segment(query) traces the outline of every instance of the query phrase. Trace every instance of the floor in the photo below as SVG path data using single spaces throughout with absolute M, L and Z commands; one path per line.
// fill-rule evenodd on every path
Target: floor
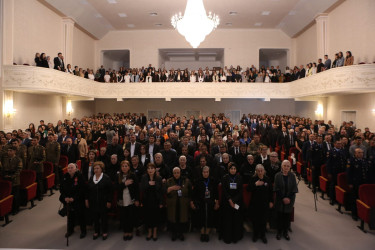
M 302 181 L 299 186 L 295 207 L 295 221 L 292 225 L 293 231 L 290 235 L 291 241 L 282 240 L 277 241 L 274 233 L 267 233 L 268 243 L 267 246 L 260 241 L 253 243 L 251 239 L 251 233 L 246 233 L 244 238 L 238 243 L 230 245 L 230 249 L 274 249 L 278 250 L 287 249 L 356 249 L 360 250 L 375 249 L 375 231 L 362 232 L 356 227 L 360 223 L 352 220 L 349 214 L 339 214 L 334 207 L 330 206 L 327 200 L 323 200 L 319 197 L 317 203 L 318 212 L 315 212 L 313 194 Z M 64 236 L 66 229 L 66 219 L 56 215 L 59 205 L 58 192 L 50 197 L 45 197 L 43 201 L 36 202 L 37 206 L 30 210 L 25 208 L 15 216 L 10 217 L 14 221 L 5 227 L 0 227 L 0 248 L 22 248 L 45 249 L 62 249 L 67 248 Z M 131 241 L 123 242 L 121 233 L 118 228 L 118 222 L 111 221 L 108 240 L 104 241 L 100 239 L 92 241 L 92 228 L 88 228 L 88 236 L 84 239 L 79 239 L 79 227 L 69 239 L 69 249 L 145 249 L 149 248 L 158 249 L 167 249 L 178 248 L 179 250 L 188 249 L 196 250 L 209 248 L 215 248 L 215 250 L 228 249 L 228 245 L 217 239 L 216 235 L 211 234 L 211 241 L 207 243 L 200 243 L 198 232 L 186 234 L 184 242 L 171 242 L 169 233 L 164 232 L 160 233 L 158 242 L 146 241 L 144 237 L 136 237 Z

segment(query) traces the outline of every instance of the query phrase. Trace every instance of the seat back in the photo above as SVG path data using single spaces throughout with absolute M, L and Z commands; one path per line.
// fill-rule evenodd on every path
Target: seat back
M 36 181 L 36 172 L 32 170 L 22 170 L 20 176 L 20 188 L 23 189 L 32 184 Z
M 375 184 L 364 184 L 359 187 L 359 199 L 372 208 L 375 208 Z
M 44 171 L 44 177 L 48 176 L 53 173 L 53 164 L 51 162 L 45 161 L 44 163 L 43 161 Z
M 251 200 L 251 197 L 252 193 L 248 191 L 247 190 L 248 184 L 244 184 L 243 187 L 243 202 L 246 208 L 248 208 Z
M 340 172 L 337 176 L 337 185 L 341 188 L 346 191 L 349 191 L 349 187 L 347 181 L 347 176 L 345 172 L 341 173 Z
M 321 167 L 321 176 L 327 179 L 328 179 L 328 175 L 326 166 L 324 163 Z
M 68 166 L 68 157 L 64 155 L 61 155 L 60 158 L 59 162 L 59 166 L 62 168 L 64 168 Z
M 77 167 L 80 171 L 81 170 L 81 166 L 82 164 L 81 160 L 77 160 L 76 165 L 77 163 Z
M 9 181 L 4 180 L 0 180 L 0 200 L 1 200 L 7 197 L 11 194 L 12 190 L 12 183 Z

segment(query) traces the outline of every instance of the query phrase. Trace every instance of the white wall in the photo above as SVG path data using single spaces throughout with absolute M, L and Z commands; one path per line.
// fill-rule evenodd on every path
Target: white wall
M 311 62 L 316 62 L 318 61 L 317 54 L 317 28 L 316 24 L 314 24 L 303 33 L 296 38 L 296 60 L 297 60 L 295 65 L 292 65 L 292 67 L 302 65 L 307 66 L 305 65 Z
M 43 52 L 52 57 L 52 61 L 58 52 L 62 51 L 62 24 L 61 17 L 37 1 L 23 0 L 14 1 L 14 26 L 13 30 L 14 32 L 13 61 L 18 64 L 22 64 L 27 63 L 31 65 L 35 65 L 34 61 L 35 53 L 37 52 L 41 53 Z
M 210 34 L 200 46 L 200 48 L 224 48 L 224 65 L 240 65 L 244 67 L 253 65 L 258 66 L 259 62 L 259 48 L 280 48 L 291 49 L 293 40 L 281 31 L 276 29 L 254 30 L 221 30 L 219 29 Z M 137 67 L 146 66 L 150 63 L 154 66 L 159 67 L 159 49 L 168 48 L 190 48 L 190 46 L 185 40 L 177 31 L 171 30 L 145 31 L 140 30 L 136 31 L 110 31 L 105 37 L 98 41 L 96 54 L 99 58 L 100 51 L 110 49 L 130 49 L 130 67 Z
M 76 65 L 86 70 L 88 68 L 93 69 L 95 74 L 94 62 L 95 60 L 95 40 L 80 30 L 76 27 L 74 27 L 73 38 L 73 53 L 72 68 Z
M 365 129 L 365 127 L 369 127 L 371 131 L 375 131 L 375 113 L 371 111 L 375 108 L 375 93 L 368 94 L 348 95 L 342 95 L 332 96 L 328 97 L 327 104 L 327 113 L 328 119 L 331 119 L 333 123 L 337 125 L 341 123 L 341 111 L 356 111 L 356 124 L 357 128 Z
M 333 11 L 329 15 L 329 52 L 331 57 L 339 51 L 345 52 L 350 49 L 355 59 L 354 63 L 364 62 L 371 63 L 375 61 L 375 48 L 374 44 L 375 38 L 375 19 L 374 15 L 375 11 L 375 0 L 346 0 Z
M 62 97 L 60 96 L 48 94 L 33 94 L 17 92 L 14 92 L 13 97 L 13 106 L 16 111 L 13 122 L 13 127 L 16 129 L 20 128 L 24 129 L 28 127 L 29 123 L 39 124 L 39 121 L 43 119 L 46 123 L 51 122 L 56 124 L 58 120 L 63 119 L 63 106 Z

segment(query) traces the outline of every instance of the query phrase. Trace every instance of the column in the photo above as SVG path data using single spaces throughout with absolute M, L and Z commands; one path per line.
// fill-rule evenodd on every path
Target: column
M 60 51 L 63 53 L 65 66 L 65 68 L 67 64 L 72 64 L 73 54 L 73 40 L 74 26 L 75 22 L 72 18 L 68 17 L 64 17 L 63 19 L 62 17 L 63 27 L 63 51 Z
M 328 14 L 326 13 L 321 13 L 315 18 L 316 22 L 317 32 L 317 58 L 322 58 L 324 63 L 324 55 L 329 53 L 328 52 Z

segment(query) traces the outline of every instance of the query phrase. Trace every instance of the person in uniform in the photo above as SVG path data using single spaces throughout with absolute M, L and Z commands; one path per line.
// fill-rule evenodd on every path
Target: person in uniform
M 358 199 L 359 193 L 358 195 L 359 185 L 366 184 L 370 183 L 369 172 L 370 168 L 370 164 L 364 157 L 364 151 L 360 148 L 355 148 L 355 155 L 350 162 L 350 166 L 347 169 L 347 177 L 348 183 L 350 190 L 351 195 L 350 195 L 352 218 L 357 221 L 357 211 L 356 200 Z
M 324 155 L 323 144 L 323 139 L 321 135 L 318 135 L 317 138 L 316 142 L 313 143 L 310 149 L 311 151 L 311 156 L 309 160 L 310 160 L 312 171 L 312 178 L 313 192 L 317 191 L 316 190 L 316 187 L 319 187 L 319 177 L 321 174 L 321 166 L 325 163 L 326 155 Z
M 228 173 L 223 177 L 222 182 L 222 195 L 223 197 L 221 201 L 222 217 L 221 215 L 222 220 L 221 224 L 220 233 L 221 237 L 226 244 L 235 243 L 242 239 L 243 235 L 243 217 L 242 219 L 243 204 L 242 200 L 243 194 L 243 185 L 242 178 L 237 172 L 237 167 L 232 161 L 228 165 Z
M 85 182 L 82 175 L 78 169 L 76 163 L 70 163 L 67 169 L 67 173 L 62 177 L 60 189 L 61 194 L 59 200 L 66 206 L 68 218 L 68 228 L 65 236 L 68 237 L 73 234 L 74 230 L 75 222 L 77 220 L 79 221 L 81 233 L 80 236 L 81 239 L 86 236 L 86 228 L 84 212 L 85 210 L 85 205 L 84 201 L 85 195 Z
M 16 156 L 18 156 L 22 161 L 22 165 L 24 169 L 26 168 L 27 164 L 27 146 L 23 144 L 20 144 L 20 143 L 19 139 L 12 139 L 11 143 L 14 148 L 15 146 L 16 150 Z
M 167 206 L 167 217 L 170 224 L 170 229 L 172 233 L 172 241 L 174 241 L 178 238 L 182 241 L 185 239 L 183 234 L 186 230 L 189 217 L 189 208 L 191 197 L 191 184 L 189 179 L 181 175 L 181 170 L 179 167 L 175 167 L 172 172 L 174 177 L 169 178 L 166 183 L 167 193 L 167 198 L 166 202 Z
M 347 161 L 347 159 L 343 150 L 342 149 L 342 144 L 341 140 L 337 140 L 334 144 L 334 147 L 329 154 L 329 157 L 327 161 L 327 171 L 330 182 L 329 190 L 330 198 L 330 204 L 334 206 L 335 200 L 335 187 L 337 184 L 337 176 L 338 174 L 346 171 Z
M 43 174 L 44 170 L 43 163 L 46 159 L 46 157 L 45 148 L 39 144 L 39 136 L 34 136 L 31 141 L 31 145 L 28 149 L 28 156 L 29 158 L 28 163 L 29 161 L 28 169 L 36 171 L 36 181 L 38 186 L 37 189 L 37 197 L 39 201 L 43 200 L 44 187 L 43 184 Z
M 60 150 L 60 145 L 56 140 L 55 142 L 54 135 L 52 134 L 48 134 L 48 141 L 46 144 L 46 161 L 50 162 L 52 163 L 54 167 L 55 179 L 55 188 L 57 188 L 59 186 L 60 182 L 60 176 L 62 176 L 62 172 L 59 168 L 60 153 L 61 149 Z
M 259 163 L 256 167 L 256 172 L 253 177 L 252 177 L 248 186 L 248 191 L 252 191 L 252 197 L 250 203 L 250 217 L 252 221 L 254 230 L 253 235 L 253 242 L 256 242 L 258 238 L 262 239 L 263 243 L 267 244 L 266 231 L 267 213 L 269 209 L 273 207 L 273 199 L 272 184 L 266 174 L 264 166 Z
M 4 161 L 0 165 L 2 178 L 11 182 L 12 182 L 12 195 L 14 195 L 12 210 L 13 215 L 14 214 L 18 213 L 19 209 L 19 202 L 20 180 L 20 174 L 22 170 L 22 160 L 17 156 L 16 155 L 16 147 L 12 146 L 10 146 L 7 153 L 8 157 L 6 157 Z

